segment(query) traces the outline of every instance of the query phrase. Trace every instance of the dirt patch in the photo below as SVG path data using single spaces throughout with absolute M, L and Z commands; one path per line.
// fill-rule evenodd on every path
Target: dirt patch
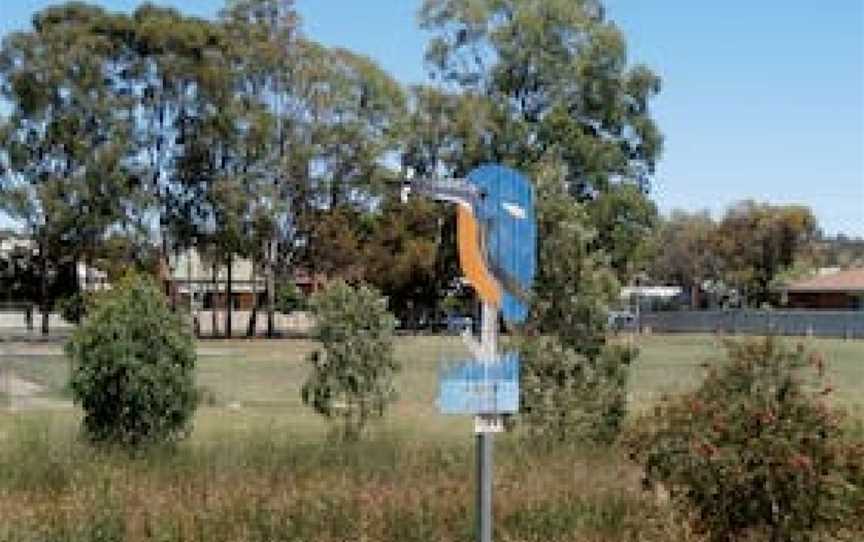
M 71 408 L 72 403 L 61 399 L 43 396 L 47 389 L 45 386 L 19 377 L 9 371 L 0 373 L 0 393 L 6 396 L 10 410 L 53 409 L 60 409 Z
M 15 397 L 28 397 L 45 392 L 45 387 L 37 383 L 26 380 L 18 377 L 13 374 L 5 374 L 0 381 L 3 386 L 3 391 L 8 395 Z

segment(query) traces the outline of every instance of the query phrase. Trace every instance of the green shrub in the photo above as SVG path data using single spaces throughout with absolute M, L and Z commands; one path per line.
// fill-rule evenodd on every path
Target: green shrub
M 89 296 L 83 292 L 78 291 L 58 300 L 56 304 L 56 309 L 65 320 L 75 324 L 79 324 L 83 320 L 86 315 Z
M 289 314 L 296 310 L 303 310 L 306 305 L 303 293 L 294 283 L 290 281 L 281 285 L 276 289 L 276 309 L 283 314 Z
M 197 402 L 193 374 L 196 358 L 193 341 L 178 315 L 171 312 L 162 293 L 152 279 L 129 274 L 111 290 L 97 296 L 89 308 L 87 317 L 76 330 L 66 346 L 66 351 L 72 362 L 71 387 L 74 399 L 84 410 L 83 431 L 91 441 L 133 447 L 150 444 L 171 443 L 187 435 Z
M 518 418 L 527 429 L 527 433 L 534 442 L 579 444 L 585 442 L 608 443 L 615 439 L 626 415 L 628 375 L 637 350 L 607 344 L 609 306 L 617 300 L 620 286 L 607 255 L 597 248 L 598 233 L 592 224 L 589 209 L 571 197 L 566 190 L 566 173 L 555 160 L 540 165 L 535 175 L 537 185 L 538 247 L 538 271 L 533 290 L 532 317 L 528 324 L 535 336 L 527 338 L 522 347 L 520 414 Z
M 354 288 L 342 282 L 336 282 L 311 298 L 311 308 L 316 318 L 316 333 L 323 349 L 313 352 L 308 359 L 313 368 L 301 391 L 302 401 L 327 418 L 340 418 L 343 422 L 343 436 L 349 440 L 357 439 L 370 420 L 382 417 L 387 405 L 397 397 L 392 377 L 401 368 L 393 355 L 392 338 L 396 319 L 387 311 L 386 302 L 375 289 L 365 286 Z
M 648 482 L 661 482 L 682 511 L 696 518 L 696 527 L 714 541 L 765 539 L 773 541 L 812 541 L 829 530 L 836 534 L 845 528 L 857 528 L 861 515 L 861 443 L 852 443 L 844 432 L 840 416 L 826 405 L 825 397 L 831 390 L 820 383 L 823 363 L 819 355 L 806 353 L 803 347 L 787 349 L 775 338 L 728 344 L 728 360 L 712 369 L 701 386 L 690 394 L 662 402 L 651 416 L 639 421 L 631 442 L 634 453 L 644 467 Z M 817 369 L 811 377 L 808 365 Z
M 598 354 L 581 354 L 565 346 L 553 335 L 527 339 L 522 345 L 520 384 L 520 413 L 518 418 L 532 442 L 544 444 L 592 442 L 609 443 L 617 437 L 627 412 L 627 389 L 629 366 L 636 353 L 633 349 L 609 345 L 604 345 Z

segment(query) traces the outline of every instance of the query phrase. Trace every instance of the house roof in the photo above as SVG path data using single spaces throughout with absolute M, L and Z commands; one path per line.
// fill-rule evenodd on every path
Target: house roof
M 783 289 L 789 292 L 841 292 L 864 293 L 864 268 L 855 268 L 817 276 L 804 280 L 796 281 L 786 285 Z

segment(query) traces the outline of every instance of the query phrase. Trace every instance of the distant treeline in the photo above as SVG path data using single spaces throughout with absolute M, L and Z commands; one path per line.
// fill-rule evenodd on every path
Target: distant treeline
M 325 47 L 304 34 L 291 0 L 232 0 L 213 21 L 192 17 L 177 10 L 144 4 L 129 15 L 74 1 L 35 13 L 30 29 L 6 35 L 0 51 L 0 86 L 9 111 L 0 128 L 0 208 L 34 244 L 5 269 L 20 269 L 32 284 L 13 287 L 48 309 L 78 283 L 60 279 L 60 269 L 79 261 L 106 271 L 113 280 L 130 267 L 165 271 L 166 256 L 194 246 L 216 270 L 239 258 L 250 259 L 272 285 L 296 269 L 378 286 L 402 320 L 441 310 L 458 310 L 470 296 L 458 279 L 451 214 L 436 204 L 415 200 L 403 206 L 395 196 L 407 176 L 461 176 L 483 163 L 502 163 L 526 172 L 537 184 L 541 245 L 537 311 L 551 310 L 562 287 L 602 304 L 615 293 L 614 282 L 629 279 L 640 266 L 658 215 L 647 194 L 663 140 L 649 109 L 661 81 L 648 67 L 628 64 L 624 37 L 595 0 L 547 5 L 510 1 L 429 0 L 419 10 L 420 27 L 430 35 L 425 64 L 435 85 L 402 86 L 371 59 L 345 49 Z

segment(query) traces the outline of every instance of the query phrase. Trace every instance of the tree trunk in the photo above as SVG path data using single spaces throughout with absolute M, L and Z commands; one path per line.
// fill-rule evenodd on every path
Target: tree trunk
M 216 338 L 218 335 L 217 331 L 218 327 L 217 309 L 218 283 L 218 264 L 214 261 L 212 264 L 212 278 L 211 301 L 211 337 Z
M 268 338 L 273 338 L 275 333 L 275 250 L 275 240 L 265 241 L 265 247 L 267 271 L 267 302 L 268 306 L 267 325 L 267 334 Z
M 41 331 L 43 336 L 49 336 L 49 318 L 48 295 L 48 271 L 47 258 L 44 251 L 44 245 L 40 245 L 39 249 L 41 269 L 40 292 Z
M 226 337 L 230 339 L 232 336 L 232 324 L 233 302 L 232 287 L 233 289 L 233 254 L 229 253 L 227 257 L 226 298 L 226 322 L 225 331 Z
M 186 282 L 188 299 L 188 308 L 190 315 L 195 314 L 194 300 L 192 284 L 192 259 L 193 249 L 189 248 L 187 251 L 187 267 L 186 271 L 187 278 Z
M 257 284 L 257 273 L 256 262 L 253 256 L 251 263 L 252 265 L 251 272 L 253 303 L 247 329 L 247 337 L 253 338 L 257 336 L 257 315 L 259 306 Z
M 163 233 L 162 244 L 162 258 L 164 262 L 164 267 L 166 274 L 165 280 L 166 292 L 172 312 L 176 310 L 176 300 L 174 294 L 173 276 L 169 254 L 167 237 Z

